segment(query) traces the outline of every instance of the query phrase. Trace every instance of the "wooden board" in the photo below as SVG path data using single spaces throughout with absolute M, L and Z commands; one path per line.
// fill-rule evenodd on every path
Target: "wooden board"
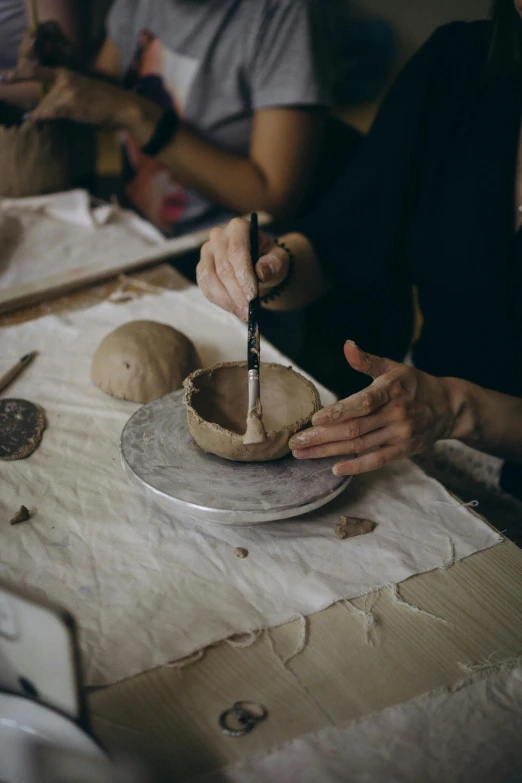
M 131 260 L 120 260 L 113 264 L 90 264 L 0 291 L 0 315 L 23 307 L 28 307 L 49 298 L 65 294 L 96 282 L 105 280 L 131 270 L 135 270 L 168 259 L 178 258 L 191 251 L 199 249 L 209 238 L 211 227 L 203 230 L 168 240 L 161 244 L 152 248 L 139 257 Z M 260 227 L 272 222 L 270 216 L 261 212 L 258 217 Z
M 398 588 L 402 599 L 447 621 L 443 623 L 397 604 L 388 589 L 380 590 L 372 610 L 378 627 L 373 647 L 365 642 L 364 619 L 342 602 L 308 618 L 307 644 L 285 667 L 280 661 L 298 649 L 302 625 L 300 620 L 274 629 L 260 635 L 253 645 L 242 650 L 224 643 L 209 648 L 201 659 L 179 670 L 165 666 L 92 693 L 89 700 L 96 734 L 110 751 L 122 750 L 137 753 L 168 780 L 198 781 L 225 764 L 268 751 L 300 735 L 361 718 L 441 687 L 452 688 L 470 672 L 466 665 L 496 664 L 522 655 L 522 551 L 507 541 L 491 549 L 473 555 L 445 570 L 437 570 L 410 578 Z M 241 699 L 254 700 L 268 708 L 269 718 L 240 740 L 222 735 L 218 725 L 219 713 Z M 351 602 L 362 609 L 367 600 L 364 596 Z

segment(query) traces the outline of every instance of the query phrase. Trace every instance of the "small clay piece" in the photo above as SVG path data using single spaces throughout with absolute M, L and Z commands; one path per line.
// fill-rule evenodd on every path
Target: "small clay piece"
M 27 400 L 7 398 L 0 400 L 0 460 L 13 460 L 24 459 L 35 451 L 42 439 L 45 426 L 45 416 L 42 408 Z
M 91 366 L 91 378 L 103 391 L 115 397 L 141 403 L 147 403 L 168 393 L 180 389 L 186 376 L 200 365 L 193 343 L 183 334 L 170 326 L 152 321 L 141 320 L 128 322 L 115 329 L 104 338 L 95 352 Z
M 248 379 L 246 361 L 219 364 L 211 368 L 196 371 L 185 380 L 185 402 L 190 433 L 197 443 L 204 451 L 235 461 L 266 461 L 278 459 L 289 453 L 288 441 L 295 432 L 309 425 L 313 415 L 320 407 L 320 399 L 317 391 L 311 382 L 290 368 L 277 364 L 262 363 L 260 369 L 263 421 L 267 437 L 263 443 L 244 445 L 243 440 L 248 407 Z
M 242 559 L 248 557 L 248 550 L 244 548 L 240 547 L 236 547 L 233 552 L 236 557 Z
M 372 532 L 376 528 L 376 523 L 369 520 L 363 519 L 352 518 L 345 516 L 341 516 L 335 528 L 335 534 L 338 538 L 343 539 L 357 536 Z
M 17 513 L 12 517 L 10 521 L 10 525 L 16 525 L 22 523 L 26 521 L 30 518 L 30 512 L 26 507 L 22 505 Z

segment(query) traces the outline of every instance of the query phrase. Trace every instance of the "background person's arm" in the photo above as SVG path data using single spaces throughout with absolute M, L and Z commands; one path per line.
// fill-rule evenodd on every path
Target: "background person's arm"
M 320 142 L 324 113 L 319 109 L 260 109 L 255 116 L 249 157 L 234 155 L 203 139 L 182 124 L 171 143 L 155 159 L 166 166 L 177 181 L 200 191 L 216 202 L 238 212 L 265 210 L 277 218 L 288 214 L 296 208 L 304 194 L 313 169 L 311 163 Z M 126 129 L 141 147 L 148 142 L 163 113 L 161 106 L 136 94 L 64 69 L 39 69 L 34 72 L 47 83 L 49 91 L 32 114 L 33 120 L 48 120 L 66 118 L 112 128 Z M 112 52 L 112 60 L 107 56 L 98 61 L 98 69 L 109 73 L 117 61 L 116 53 Z
M 276 5 L 260 0 L 254 8 L 256 14 L 245 31 L 241 14 L 233 15 L 229 22 L 231 35 L 238 24 L 240 62 L 231 61 L 231 67 L 240 68 L 252 116 L 252 129 L 248 153 L 238 154 L 214 142 L 182 121 L 174 139 L 157 157 L 178 183 L 196 190 L 211 201 L 233 211 L 243 213 L 254 209 L 266 211 L 278 218 L 293 214 L 303 200 L 314 172 L 329 100 L 328 76 L 325 72 L 325 27 L 324 10 L 318 0 L 281 0 Z M 126 129 L 141 148 L 150 139 L 163 112 L 160 106 L 129 92 L 104 94 L 94 83 L 91 90 L 71 74 L 68 82 L 57 79 L 55 87 L 34 116 L 41 119 L 61 116 Z M 136 46 L 133 18 L 134 6 L 127 0 L 116 0 L 107 19 L 108 40 L 96 61 L 96 69 L 110 75 L 122 75 Z M 163 44 L 168 47 L 168 37 Z
M 197 190 L 210 200 L 236 212 L 245 213 L 256 209 L 266 211 L 273 216 L 279 218 L 292 214 L 298 207 L 304 196 L 314 170 L 313 162 L 316 158 L 321 139 L 326 112 L 320 109 L 283 107 L 262 109 L 255 111 L 249 155 L 244 157 L 228 152 L 202 138 L 185 126 L 181 126 L 172 142 L 155 158 L 169 170 L 177 182 Z M 162 112 L 152 103 L 135 104 L 135 111 L 130 108 L 127 129 L 141 147 L 151 136 Z
M 115 42 L 108 37 L 104 42 L 96 57 L 94 64 L 94 70 L 104 75 L 116 78 L 120 77 L 121 55 L 121 51 Z

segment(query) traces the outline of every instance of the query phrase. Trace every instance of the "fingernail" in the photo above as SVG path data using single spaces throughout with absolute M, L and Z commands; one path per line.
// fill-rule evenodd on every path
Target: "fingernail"
M 244 292 L 248 302 L 252 301 L 258 295 L 258 291 L 256 286 L 254 285 L 250 285 L 252 286 L 245 287 Z
M 240 316 L 244 321 L 248 320 L 249 310 L 249 309 L 248 305 L 247 305 L 243 307 L 240 312 Z
M 308 445 L 309 441 L 308 436 L 304 435 L 294 435 L 289 442 L 290 448 L 302 447 Z
M 358 346 L 354 341 L 350 339 L 351 340 L 346 340 L 346 344 L 349 344 L 356 348 L 358 348 Z
M 256 297 L 257 293 L 257 287 L 255 283 L 251 279 L 250 275 L 246 272 L 244 270 L 240 270 L 236 276 L 242 290 L 246 297 L 249 302 Z
M 264 262 L 259 264 L 257 270 L 258 275 L 261 281 L 264 282 L 268 279 L 271 279 L 273 275 L 273 271 L 271 266 L 268 262 Z

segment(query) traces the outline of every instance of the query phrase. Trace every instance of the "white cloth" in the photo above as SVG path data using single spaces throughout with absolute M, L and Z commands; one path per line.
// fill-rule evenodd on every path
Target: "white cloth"
M 39 350 L 38 358 L 10 387 L 9 396 L 26 398 L 44 406 L 49 425 L 39 449 L 27 460 L 0 463 L 0 518 L 7 519 L 23 504 L 33 511 L 32 519 L 22 525 L 0 528 L 0 576 L 44 593 L 70 609 L 80 622 L 89 685 L 109 683 L 184 656 L 232 634 L 281 624 L 295 617 L 319 611 L 338 599 L 351 598 L 439 567 L 500 542 L 497 534 L 409 461 L 401 461 L 375 474 L 354 480 L 342 496 L 318 512 L 293 520 L 247 529 L 186 526 L 129 483 L 118 461 L 121 429 L 138 406 L 106 396 L 89 381 L 90 360 L 101 338 L 118 325 L 132 319 L 151 318 L 181 328 L 195 343 L 204 365 L 245 356 L 246 326 L 208 303 L 196 287 L 117 305 L 106 302 L 90 309 L 61 316 L 51 316 L 0 331 L 0 372 L 29 350 Z M 374 520 L 378 526 L 372 534 L 340 541 L 333 532 L 340 513 Z M 266 361 L 286 361 L 273 347 L 263 344 L 262 355 Z M 249 549 L 249 556 L 242 561 L 231 554 L 236 545 Z M 324 403 L 334 398 L 323 390 Z
M 522 668 L 516 668 L 489 675 L 486 679 L 474 677 L 454 692 L 444 691 L 423 696 L 410 702 L 388 708 L 359 722 L 326 729 L 318 733 L 301 737 L 266 755 L 241 762 L 220 770 L 218 777 L 210 776 L 203 780 L 224 783 L 372 783 L 491 783 L 518 783 L 522 780 Z
M 92 264 L 103 264 L 112 265 L 119 259 L 136 260 L 153 246 L 165 241 L 163 235 L 153 226 L 131 211 L 122 209 L 115 203 L 92 203 L 89 194 L 83 190 L 74 190 L 45 196 L 0 200 L 0 289 L 23 284 Z

